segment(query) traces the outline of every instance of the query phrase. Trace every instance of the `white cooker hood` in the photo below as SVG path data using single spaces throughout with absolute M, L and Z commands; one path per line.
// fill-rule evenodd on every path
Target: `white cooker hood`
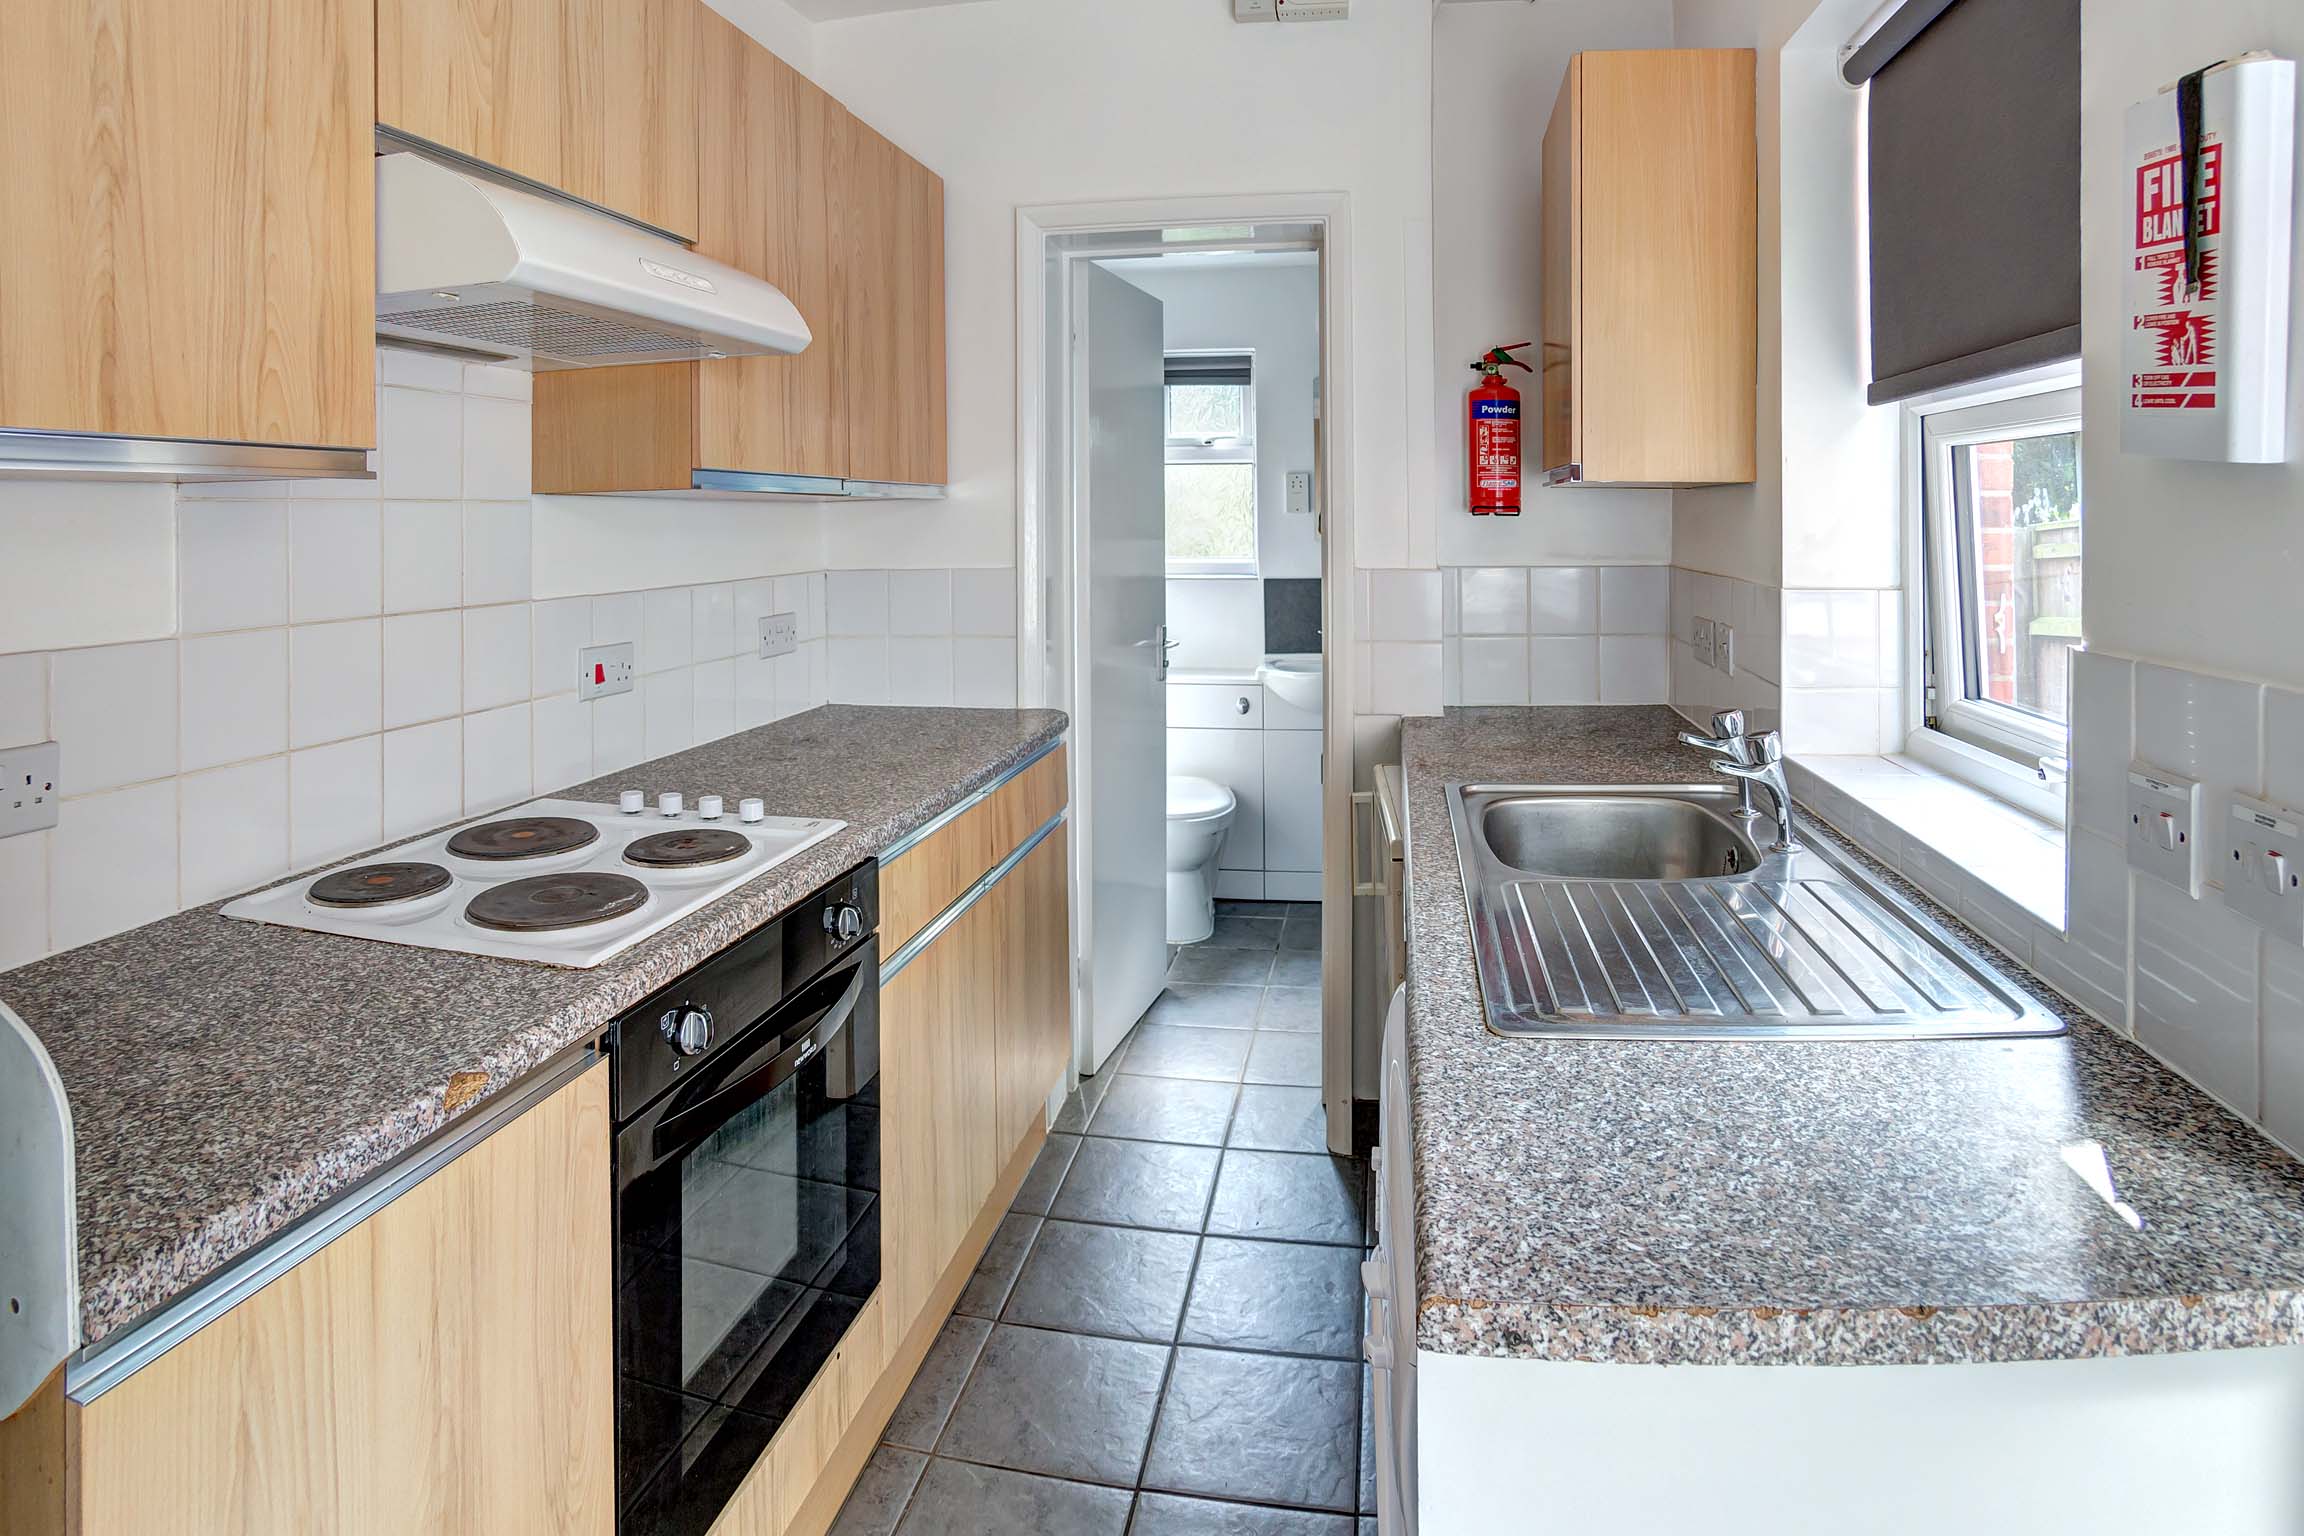
M 811 341 L 809 326 L 790 300 L 774 285 L 597 211 L 466 174 L 405 151 L 377 159 L 378 335 L 495 355 L 516 366 L 541 370 L 801 352 Z

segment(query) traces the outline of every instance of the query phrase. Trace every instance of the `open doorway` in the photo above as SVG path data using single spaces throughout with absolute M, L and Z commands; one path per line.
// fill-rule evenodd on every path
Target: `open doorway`
M 1334 723 L 1337 582 L 1332 581 L 1324 369 L 1329 292 L 1324 221 L 1194 223 L 1041 232 L 1041 460 L 1026 471 L 1046 495 L 1050 701 L 1068 704 L 1075 720 L 1076 1067 L 1093 1095 L 1101 1078 L 1193 1058 L 1213 1078 L 1294 1091 L 1306 1126 L 1340 1149 L 1350 1147 L 1349 1006 L 1329 943 L 1349 942 L 1348 896 L 1334 912 L 1332 865 L 1349 861 L 1332 832 L 1329 801 L 1349 799 L 1323 772 Z

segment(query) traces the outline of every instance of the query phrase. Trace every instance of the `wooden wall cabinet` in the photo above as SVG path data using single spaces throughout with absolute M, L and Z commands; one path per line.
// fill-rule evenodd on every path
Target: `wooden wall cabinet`
M 374 445 L 373 25 L 368 0 L 9 0 L 0 9 L 0 313 L 0 428 L 327 447 Z
M 1664 486 L 1751 482 L 1756 474 L 1757 238 L 1753 52 L 1747 49 L 1584 52 L 1572 58 L 1542 144 L 1542 468 L 1567 483 Z
M 845 114 L 845 131 L 835 143 L 834 181 L 839 190 L 840 273 L 838 330 L 845 359 L 845 410 L 849 428 L 848 477 L 871 482 L 940 483 L 947 479 L 942 180 L 862 122 Z
M 698 0 L 379 0 L 376 9 L 376 122 L 691 239 L 698 230 L 697 31 L 703 8 Z

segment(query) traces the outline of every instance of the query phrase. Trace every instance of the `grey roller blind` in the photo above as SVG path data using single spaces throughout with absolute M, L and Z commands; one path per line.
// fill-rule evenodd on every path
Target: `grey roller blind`
M 1170 355 L 1165 358 L 1165 382 L 1169 385 L 1247 385 L 1251 383 L 1252 355 L 1243 354 L 1194 354 Z
M 1868 167 L 1873 403 L 1892 401 L 2011 370 L 2077 356 L 2080 348 L 2080 0 L 1914 0 L 1896 20 L 1934 14 L 1893 51 L 1868 44 L 1848 60 L 1849 74 L 1870 66 Z M 1874 42 L 1895 36 L 1893 21 Z

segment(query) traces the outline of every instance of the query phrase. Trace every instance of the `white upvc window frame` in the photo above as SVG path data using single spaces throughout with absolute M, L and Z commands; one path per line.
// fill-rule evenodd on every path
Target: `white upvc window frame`
M 1957 510 L 1952 497 L 1953 450 L 2024 434 L 2083 430 L 2077 365 L 2060 364 L 1906 402 L 1903 411 L 1906 591 L 1922 597 L 1910 606 L 1907 627 L 1905 754 L 2060 826 L 2066 819 L 2065 760 L 2070 728 L 2006 706 L 1968 698 L 1964 649 L 1967 637 L 1959 565 Z
M 1163 472 L 1172 464 L 1246 464 L 1250 470 L 1251 510 L 1251 555 L 1245 560 L 1165 560 L 1166 574 L 1173 578 L 1255 579 L 1260 573 L 1260 488 L 1257 483 L 1256 410 L 1253 351 L 1247 348 L 1169 349 L 1163 357 L 1246 355 L 1251 359 L 1251 381 L 1243 387 L 1242 433 L 1235 437 L 1165 436 Z M 1164 383 L 1162 395 L 1164 433 L 1167 426 L 1167 387 Z

